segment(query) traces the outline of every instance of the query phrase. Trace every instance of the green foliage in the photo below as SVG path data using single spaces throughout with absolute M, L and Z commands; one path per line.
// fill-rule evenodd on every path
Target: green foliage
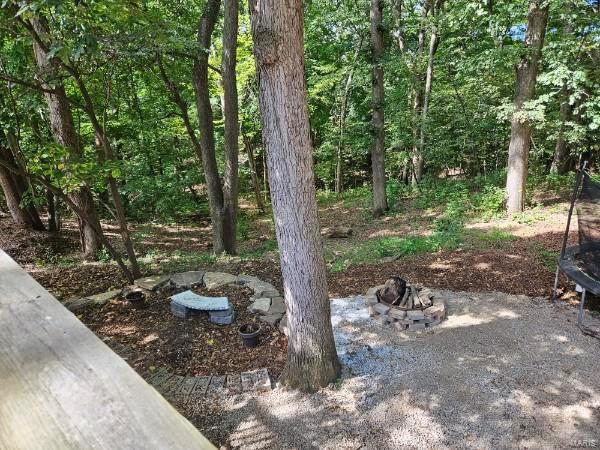
M 517 239 L 514 235 L 507 231 L 502 230 L 498 228 L 493 228 L 489 230 L 470 230 L 469 237 L 475 241 L 476 245 L 486 248 L 503 248 L 507 244 Z
M 250 222 L 248 216 L 242 211 L 238 212 L 237 225 L 237 238 L 239 241 L 243 241 L 247 240 L 249 235 L 250 229 Z
M 500 216 L 505 213 L 505 205 L 506 193 L 505 188 L 492 185 L 488 185 L 483 187 L 481 191 L 474 194 L 473 197 L 473 206 L 477 213 L 485 220 L 489 220 Z
M 109 251 L 104 247 L 102 247 L 98 252 L 96 257 L 98 261 L 106 263 L 112 261 L 112 256 L 111 256 Z
M 556 267 L 560 253 L 555 250 L 550 250 L 540 245 L 537 249 L 538 255 L 545 267 L 550 271 L 556 270 Z

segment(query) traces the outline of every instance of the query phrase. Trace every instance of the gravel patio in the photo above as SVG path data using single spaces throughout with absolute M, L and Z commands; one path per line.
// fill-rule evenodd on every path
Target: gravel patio
M 419 332 L 404 332 L 382 327 L 368 317 L 363 297 L 332 300 L 332 318 L 338 351 L 344 367 L 340 382 L 311 396 L 277 389 L 260 396 L 245 395 L 228 398 L 219 407 L 218 422 L 198 423 L 204 434 L 226 448 L 334 449 L 465 448 L 513 447 L 532 448 L 600 447 L 600 346 L 597 340 L 580 333 L 576 326 L 576 309 L 565 305 L 553 306 L 547 300 L 496 293 L 473 293 L 433 290 L 434 296 L 448 301 L 449 318 L 433 329 Z M 208 405 L 199 404 L 196 418 L 206 413 Z

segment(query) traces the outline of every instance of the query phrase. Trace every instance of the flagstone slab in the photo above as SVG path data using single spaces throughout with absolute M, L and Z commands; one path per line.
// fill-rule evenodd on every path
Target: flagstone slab
M 270 307 L 271 307 L 271 298 L 265 297 L 264 298 L 260 298 L 254 301 L 248 308 L 249 311 L 255 313 L 266 313 L 268 312 Z
M 171 275 L 153 275 L 155 276 L 150 276 L 137 279 L 133 283 L 140 288 L 152 291 L 158 290 L 168 284 L 171 278 Z
M 177 288 L 185 289 L 189 289 L 193 287 L 202 285 L 205 272 L 203 271 L 186 271 L 188 272 L 183 272 L 172 275 L 171 280 L 172 284 Z
M 117 289 L 94 295 L 88 296 L 86 298 L 92 301 L 96 304 L 100 305 L 105 303 L 117 297 L 122 294 L 122 289 Z
M 227 273 L 217 272 L 205 272 L 203 280 L 205 286 L 209 289 L 215 289 L 226 285 L 233 284 L 237 284 L 238 277 Z

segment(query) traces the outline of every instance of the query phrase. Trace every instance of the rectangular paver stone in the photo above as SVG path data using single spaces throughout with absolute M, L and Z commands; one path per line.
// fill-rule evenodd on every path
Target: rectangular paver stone
M 380 314 L 386 314 L 389 312 L 390 308 L 390 307 L 385 305 L 381 303 L 378 303 L 373 306 L 375 311 L 379 313 Z
M 184 381 L 181 385 L 179 389 L 179 392 L 184 395 L 190 395 L 192 392 L 196 382 L 196 378 L 192 377 L 186 377 Z
M 170 309 L 173 314 L 177 317 L 184 319 L 186 319 L 190 317 L 192 313 L 192 309 L 185 307 L 187 306 L 180 305 L 172 301 L 171 301 L 170 305 Z
M 244 392 L 247 392 L 255 390 L 256 384 L 256 374 L 252 372 L 242 372 L 240 375 L 241 378 L 242 388 Z
M 170 379 L 162 384 L 161 391 L 166 394 L 172 394 L 176 393 L 181 385 L 185 381 L 185 377 L 177 375 L 173 375 Z
M 198 396 L 204 396 L 206 393 L 212 377 L 210 376 L 201 376 L 197 377 L 194 377 L 195 383 L 191 391 L 191 395 Z
M 423 311 L 419 310 L 410 310 L 408 311 L 407 312 L 407 318 L 411 319 L 412 320 L 420 320 L 424 319 L 425 315 L 424 315 Z
M 399 319 L 403 319 L 405 318 L 407 314 L 406 311 L 397 309 L 395 308 L 391 308 L 389 312 L 389 315 L 394 318 Z
M 161 368 L 155 372 L 149 377 L 147 381 L 154 386 L 157 387 L 163 384 L 170 378 L 174 375 L 165 368 Z
M 260 391 L 266 391 L 271 390 L 271 380 L 267 369 L 263 368 L 256 371 L 256 389 Z
M 208 392 L 211 393 L 216 393 L 221 391 L 224 389 L 226 380 L 226 376 L 213 376 L 208 387 Z
M 226 325 L 230 324 L 234 321 L 235 317 L 235 313 L 232 308 L 228 312 L 218 311 L 209 311 L 209 321 L 212 323 L 222 325 Z
M 238 394 L 242 392 L 242 386 L 241 379 L 239 374 L 230 374 L 226 376 L 226 387 L 229 392 L 233 394 Z

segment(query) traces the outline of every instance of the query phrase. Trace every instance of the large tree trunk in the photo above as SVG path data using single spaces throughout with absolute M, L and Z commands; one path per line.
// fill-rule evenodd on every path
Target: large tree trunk
M 223 46 L 222 65 L 224 132 L 224 155 L 225 163 L 223 180 L 224 184 L 223 190 L 224 202 L 224 237 L 225 251 L 230 254 L 236 254 L 237 215 L 238 205 L 238 158 L 239 150 L 238 135 L 239 131 L 238 112 L 238 100 L 236 70 L 236 59 L 238 24 L 238 0 L 224 0 Z
M 507 192 L 507 212 L 511 214 L 523 211 L 524 207 L 527 175 L 529 150 L 531 138 L 531 126 L 528 119 L 523 116 L 523 104 L 534 97 L 537 74 L 542 51 L 548 15 L 548 3 L 543 0 L 530 0 L 529 6 L 527 32 L 525 38 L 525 46 L 528 51 L 524 54 L 516 68 L 517 77 L 513 104 L 514 110 L 511 125 L 511 135 L 509 148 L 507 182 L 506 186 Z
M 226 250 L 224 237 L 225 227 L 224 220 L 225 216 L 223 191 L 220 180 L 216 158 L 212 107 L 210 103 L 209 81 L 208 76 L 209 64 L 208 60 L 212 34 L 218 18 L 220 0 L 208 0 L 198 27 L 198 39 L 199 51 L 193 67 L 193 81 L 200 132 L 200 153 L 199 157 L 202 161 L 209 200 L 211 219 L 213 230 L 213 251 L 218 254 Z
M 383 40 L 383 27 L 382 20 L 383 0 L 371 0 L 370 16 L 371 22 L 370 30 L 371 34 L 372 66 L 372 123 L 374 131 L 374 144 L 372 148 L 371 155 L 373 186 L 373 214 L 377 217 L 383 215 L 388 208 L 386 194 L 385 159 L 384 111 L 384 82 L 382 61 L 384 45 Z
M 16 225 L 23 228 L 29 228 L 37 230 L 44 230 L 45 228 L 35 207 L 31 205 L 27 206 L 20 206 L 27 188 L 26 182 L 20 174 L 13 173 L 4 167 L 0 165 L 0 185 L 4 193 L 7 206 Z M 6 163 L 16 167 L 17 165 L 10 149 L 2 143 L 0 143 L 0 159 Z
M 559 130 L 551 167 L 551 171 L 562 175 L 567 173 L 569 167 L 568 162 L 569 154 L 569 150 L 565 136 L 565 130 L 566 122 L 570 120 L 572 108 L 569 102 L 569 95 L 566 85 L 563 88 L 559 114 Z
M 45 96 L 48 107 L 52 133 L 57 143 L 69 150 L 69 159 L 76 161 L 81 158 L 82 154 L 74 124 L 71 110 L 64 87 L 58 76 L 58 71 L 53 60 L 48 59 L 47 50 L 34 40 L 34 52 L 37 65 L 43 80 L 42 86 L 47 89 L 52 89 L 52 92 L 46 92 Z M 90 221 L 85 221 L 79 218 L 79 228 L 83 254 L 85 259 L 94 259 L 101 246 L 100 239 L 94 231 L 94 227 L 101 228 L 92 194 L 89 188 L 84 185 L 77 191 L 73 192 L 69 196 L 72 201 L 80 210 L 84 211 Z M 33 29 L 42 38 L 48 34 L 48 28 L 46 22 L 43 18 L 34 18 L 32 21 Z
M 282 2 L 275 0 L 249 0 L 257 75 L 259 83 L 259 102 L 265 148 L 268 160 L 269 178 L 287 307 L 289 333 L 287 362 L 282 377 L 282 384 L 306 391 L 313 391 L 334 381 L 341 371 L 333 337 L 324 261 L 318 223 L 304 67 L 303 40 L 303 8 L 301 0 Z

